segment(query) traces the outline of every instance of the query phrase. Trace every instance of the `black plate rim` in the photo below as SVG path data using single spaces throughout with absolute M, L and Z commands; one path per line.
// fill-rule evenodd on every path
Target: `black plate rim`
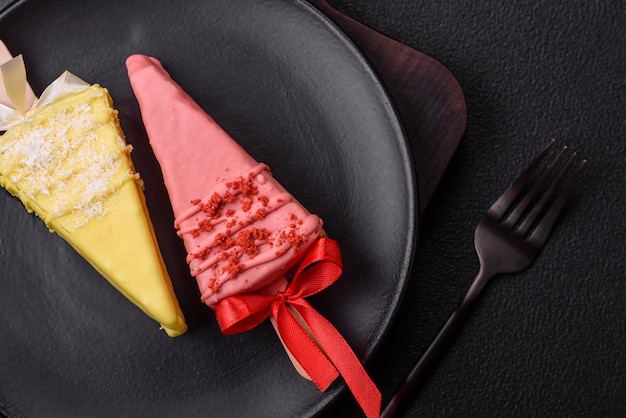
M 419 206 L 417 174 L 414 166 L 412 152 L 397 111 L 384 84 L 381 80 L 376 71 L 358 48 L 340 28 L 325 15 L 312 5 L 304 0 L 291 0 L 299 4 L 323 22 L 329 30 L 333 32 L 336 38 L 341 41 L 352 54 L 356 62 L 369 73 L 373 85 L 380 90 L 381 98 L 384 98 L 384 107 L 393 121 L 395 136 L 399 141 L 396 145 L 401 148 L 402 164 L 406 177 L 406 184 L 410 194 L 407 198 L 408 210 L 415 215 L 408 217 L 406 251 L 402 255 L 403 263 L 398 273 L 400 277 L 397 283 L 398 291 L 393 294 L 393 309 L 389 309 L 378 327 L 378 333 L 375 337 L 374 343 L 370 344 L 362 357 L 363 363 L 367 365 L 382 343 L 398 311 L 412 269 L 419 229 L 418 204 Z M 341 383 L 330 388 L 327 393 L 311 412 L 314 414 L 324 409 L 346 390 L 345 384 Z M 16 0 L 7 4 L 0 12 L 0 19 L 13 10 L 28 2 L 28 0 Z M 0 404 L 0 413 L 5 413 Z

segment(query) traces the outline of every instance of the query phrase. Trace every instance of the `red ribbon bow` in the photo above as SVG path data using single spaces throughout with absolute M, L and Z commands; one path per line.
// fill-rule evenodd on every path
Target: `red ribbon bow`
M 288 349 L 317 386 L 323 393 L 340 373 L 367 417 L 379 417 L 381 395 L 348 344 L 334 326 L 321 315 L 304 298 L 316 294 L 336 281 L 342 273 L 342 263 L 341 254 L 337 242 L 328 238 L 321 238 L 316 241 L 311 249 L 306 253 L 293 278 L 288 285 L 285 291 L 272 296 L 259 294 L 242 294 L 229 297 L 220 302 L 215 308 L 216 317 L 223 333 L 229 335 L 240 333 L 252 329 L 271 315 L 276 319 L 279 333 Z M 293 315 L 292 310 L 296 311 L 312 331 L 311 337 Z

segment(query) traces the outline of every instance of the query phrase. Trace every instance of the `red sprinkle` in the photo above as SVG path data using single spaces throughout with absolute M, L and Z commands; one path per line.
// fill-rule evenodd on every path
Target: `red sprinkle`
M 230 191 L 226 191 L 223 195 L 223 198 L 226 203 L 232 203 L 237 201 L 237 199 L 236 195 L 233 195 Z
M 305 243 L 307 239 L 306 235 L 297 233 L 293 228 L 288 231 L 283 230 L 279 235 L 280 237 L 289 242 L 296 252 L 299 250 L 301 245 Z
M 256 212 L 254 217 L 255 217 L 256 220 L 260 220 L 265 218 L 266 217 L 268 213 L 267 210 L 263 208 L 259 208 Z
M 228 236 L 222 233 L 218 233 L 216 236 L 213 244 L 212 247 L 218 247 L 222 249 L 222 250 L 226 250 L 232 248 L 233 245 L 234 247 L 234 240 Z
M 198 258 L 203 260 L 207 258 L 210 254 L 213 248 L 207 247 L 193 254 L 194 259 L 195 258 Z
M 259 195 L 257 199 L 264 205 L 262 206 L 267 206 L 269 202 L 269 198 L 266 196 L 265 195 L 261 195 L 260 197 Z
M 213 227 L 211 224 L 209 219 L 204 219 L 202 220 L 197 223 L 199 231 L 206 232 L 212 231 Z
M 251 199 L 241 200 L 241 207 L 244 212 L 247 212 L 251 210 L 252 204 L 253 203 Z
M 268 239 L 271 235 L 270 231 L 264 228 L 261 229 L 257 228 L 251 228 L 253 229 L 241 231 L 238 235 L 236 241 L 237 245 L 241 247 L 242 251 L 247 254 L 252 255 L 257 254 L 258 250 L 257 241 L 264 241 Z
M 240 258 L 245 254 L 251 257 L 257 254 L 259 245 L 268 244 L 273 248 L 277 247 L 276 256 L 283 256 L 290 248 L 279 249 L 286 241 L 297 252 L 307 240 L 306 235 L 299 233 L 298 226 L 304 223 L 295 213 L 289 213 L 290 226 L 272 238 L 272 233 L 264 228 L 253 228 L 241 230 L 235 237 L 231 237 L 231 228 L 235 227 L 244 228 L 267 217 L 270 211 L 269 205 L 270 199 L 264 195 L 259 195 L 259 190 L 255 182 L 255 176 L 252 172 L 246 177 L 241 176 L 224 184 L 227 190 L 223 193 L 214 193 L 207 202 L 203 203 L 201 199 L 195 199 L 190 202 L 194 205 L 198 205 L 203 219 L 197 221 L 197 229 L 190 232 L 193 237 L 197 237 L 203 232 L 208 232 L 213 230 L 212 220 L 219 219 L 224 222 L 226 230 L 216 234 L 213 243 L 193 254 L 193 258 L 207 259 L 215 248 L 218 252 L 216 260 L 209 268 L 213 270 L 215 276 L 209 280 L 209 287 L 215 292 L 219 292 L 218 277 L 222 274 L 227 274 L 235 278 L 245 267 Z M 253 214 L 247 215 L 248 219 L 240 220 L 236 215 L 238 211 L 251 212 L 253 203 L 258 200 L 263 207 L 257 209 Z M 226 209 L 226 205 L 238 203 L 240 208 L 230 207 Z M 278 199 L 277 203 L 283 203 L 284 199 Z
M 215 293 L 219 292 L 220 287 L 218 285 L 217 281 L 217 277 L 212 277 L 214 278 L 211 278 L 208 284 L 208 287 Z

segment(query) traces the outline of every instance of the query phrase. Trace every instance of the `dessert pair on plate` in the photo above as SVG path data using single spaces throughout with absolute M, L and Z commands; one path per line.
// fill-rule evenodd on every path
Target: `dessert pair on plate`
M 380 405 L 380 394 L 338 331 L 306 302 L 305 297 L 323 290 L 341 275 L 341 255 L 337 243 L 325 237 L 320 218 L 311 214 L 271 176 L 268 166 L 255 161 L 175 83 L 157 59 L 135 54 L 127 59 L 128 73 L 154 153 L 160 165 L 175 217 L 175 227 L 187 250 L 191 275 L 196 278 L 203 302 L 215 310 L 218 322 L 225 335 L 246 331 L 269 317 L 297 370 L 323 390 L 341 374 L 368 416 L 377 416 Z M 1 81 L 0 90 L 0 174 L 0 185 L 19 198 L 29 212 L 35 212 L 51 230 L 65 239 L 114 286 L 172 336 L 182 335 L 187 328 L 156 240 L 143 193 L 143 183 L 134 168 L 108 90 L 98 85 L 89 85 L 66 71 L 36 99 L 28 86 L 21 56 L 12 59 L 4 45 L 0 45 Z

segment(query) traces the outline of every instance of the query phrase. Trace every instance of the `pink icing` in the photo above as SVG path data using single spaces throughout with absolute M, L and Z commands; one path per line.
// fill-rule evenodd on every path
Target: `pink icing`
M 191 274 L 196 278 L 204 302 L 213 307 L 224 298 L 238 293 L 249 292 L 277 291 L 285 287 L 284 276 L 298 261 L 317 238 L 324 235 L 321 219 L 310 213 L 272 177 L 268 167 L 257 162 L 238 144 L 174 82 L 158 60 L 142 55 L 132 55 L 126 62 L 132 87 L 139 102 L 143 120 L 155 155 L 160 164 L 175 216 L 175 224 L 187 250 Z

